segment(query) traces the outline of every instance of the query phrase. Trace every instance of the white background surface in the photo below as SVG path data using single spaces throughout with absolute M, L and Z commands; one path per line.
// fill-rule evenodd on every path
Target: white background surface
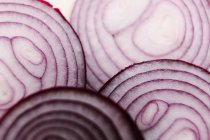
M 59 8 L 60 10 L 66 18 L 67 19 L 68 19 L 69 21 L 70 17 L 75 1 L 77 0 L 44 0 L 47 1 L 52 4 L 54 8 Z

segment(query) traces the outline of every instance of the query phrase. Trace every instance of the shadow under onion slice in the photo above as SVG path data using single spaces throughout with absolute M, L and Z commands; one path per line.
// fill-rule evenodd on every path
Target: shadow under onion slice
M 8 112 L 3 118 L 0 122 L 0 139 L 5 140 L 42 140 L 52 138 L 56 138 L 64 140 L 109 140 L 143 140 L 136 126 L 132 120 L 126 112 L 125 112 L 113 102 L 106 98 L 90 91 L 84 89 L 66 88 L 55 88 L 42 91 L 38 94 L 31 95 L 31 96 L 21 101 Z
M 146 140 L 175 140 L 179 139 L 200 140 L 209 140 L 210 138 L 210 87 L 210 76 L 209 72 L 199 67 L 183 61 L 177 60 L 161 59 L 163 60 L 157 60 L 149 61 L 133 65 L 121 71 L 106 83 L 99 93 L 111 99 L 118 104 L 128 112 L 136 123 L 138 127 L 142 132 Z

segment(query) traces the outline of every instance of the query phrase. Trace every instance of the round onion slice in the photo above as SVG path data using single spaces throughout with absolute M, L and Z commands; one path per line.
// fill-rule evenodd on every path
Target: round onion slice
M 133 140 L 143 140 L 136 126 L 133 122 L 129 115 L 120 108 L 115 104 L 106 98 L 97 94 L 91 92 L 83 89 L 63 88 L 56 88 L 40 92 L 40 94 L 35 94 L 21 101 L 4 116 L 0 123 L 0 139 L 7 140 L 21 140 L 25 139 L 36 140 L 42 140 L 59 137 L 57 138 L 64 140 Z
M 39 1 L 29 0 L 2 0 L 0 3 L 0 88 L 1 86 L 0 95 L 0 112 L 4 112 L 18 101 L 23 98 L 39 90 L 57 86 L 61 86 L 84 87 L 85 83 L 85 72 L 84 57 L 80 42 L 72 28 L 65 19 L 51 7 Z
M 148 140 L 175 140 L 179 139 L 200 140 L 206 140 L 210 139 L 210 119 L 209 121 L 210 113 L 210 75 L 208 71 L 186 62 L 177 60 L 161 59 L 163 60 L 155 60 L 137 64 L 131 66 L 122 71 L 108 81 L 104 87 L 100 90 L 100 94 L 108 97 L 118 104 L 128 112 L 136 123 L 139 129 L 143 132 L 143 136 Z
M 78 33 L 85 51 L 87 66 L 87 78 L 89 87 L 98 90 L 105 82 L 122 69 L 134 63 L 157 59 L 178 59 L 193 63 L 209 70 L 210 64 L 210 8 L 208 0 L 191 0 L 187 1 L 179 0 L 117 0 L 77 0 L 74 4 L 73 11 L 70 20 L 70 22 Z

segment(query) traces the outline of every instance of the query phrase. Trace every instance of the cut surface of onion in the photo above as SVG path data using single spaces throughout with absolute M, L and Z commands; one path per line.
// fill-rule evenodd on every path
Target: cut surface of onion
M 39 1 L 29 0 L 1 0 L 0 3 L 0 89 L 0 112 L 4 112 L 18 101 L 23 98 L 39 90 L 57 86 L 61 86 L 84 87 L 85 83 L 85 70 L 84 57 L 80 42 L 75 32 L 65 19 L 51 7 Z
M 97 90 L 110 78 L 122 69 L 134 63 L 158 59 L 177 59 L 186 61 L 197 65 L 209 70 L 210 64 L 210 8 L 208 0 L 190 0 L 186 1 L 180 0 L 76 0 L 70 20 L 70 22 L 78 33 L 85 51 L 87 66 L 87 75 L 88 85 L 94 89 Z
M 210 73 L 204 69 L 183 61 L 177 60 L 162 59 L 160 60 L 154 60 L 136 64 L 126 68 L 120 72 L 106 83 L 99 93 L 111 99 L 118 104 L 129 113 L 139 128 L 143 133 L 144 138 L 147 140 L 198 140 L 210 140 L 210 119 L 209 121 L 210 113 Z
M 5 140 L 45 140 L 49 138 L 56 138 L 64 140 L 143 140 L 138 129 L 132 120 L 127 113 L 123 111 L 120 107 L 110 100 L 98 94 L 83 89 L 65 88 L 55 88 L 43 91 L 39 94 L 35 94 L 25 99 L 20 102 L 6 114 L 0 122 L 0 139 Z

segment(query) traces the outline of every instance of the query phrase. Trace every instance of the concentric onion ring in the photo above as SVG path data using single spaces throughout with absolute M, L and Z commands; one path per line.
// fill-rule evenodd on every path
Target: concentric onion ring
M 147 140 L 175 140 L 179 139 L 200 140 L 210 140 L 210 119 L 209 121 L 210 113 L 210 74 L 206 70 L 185 62 L 176 60 L 166 60 L 155 60 L 137 64 L 129 67 L 119 73 L 114 77 L 101 89 L 100 94 L 108 97 L 117 103 L 129 113 L 140 129 Z
M 64 140 L 141 140 L 142 138 L 137 128 L 130 117 L 120 108 L 115 104 L 109 100 L 89 91 L 82 89 L 60 88 L 43 91 L 39 94 L 35 94 L 23 100 L 19 103 L 6 114 L 3 118 L 0 123 L 0 139 L 5 140 L 45 140 L 49 138 L 56 138 Z
M 0 110 L 4 112 L 18 101 L 23 98 L 42 89 L 58 86 L 63 86 L 84 87 L 85 83 L 85 69 L 83 52 L 78 38 L 73 30 L 65 19 L 62 17 L 52 8 L 41 2 L 32 0 L 1 0 L 0 3 L 0 89 L 1 87 L 0 96 Z
M 208 0 L 189 0 L 185 1 L 181 0 L 119 0 L 77 0 L 71 17 L 70 21 L 81 39 L 87 59 L 87 74 L 89 86 L 96 90 L 97 90 L 110 78 L 122 69 L 134 63 L 157 59 L 178 59 L 193 63 L 209 70 L 210 64 L 210 8 Z

